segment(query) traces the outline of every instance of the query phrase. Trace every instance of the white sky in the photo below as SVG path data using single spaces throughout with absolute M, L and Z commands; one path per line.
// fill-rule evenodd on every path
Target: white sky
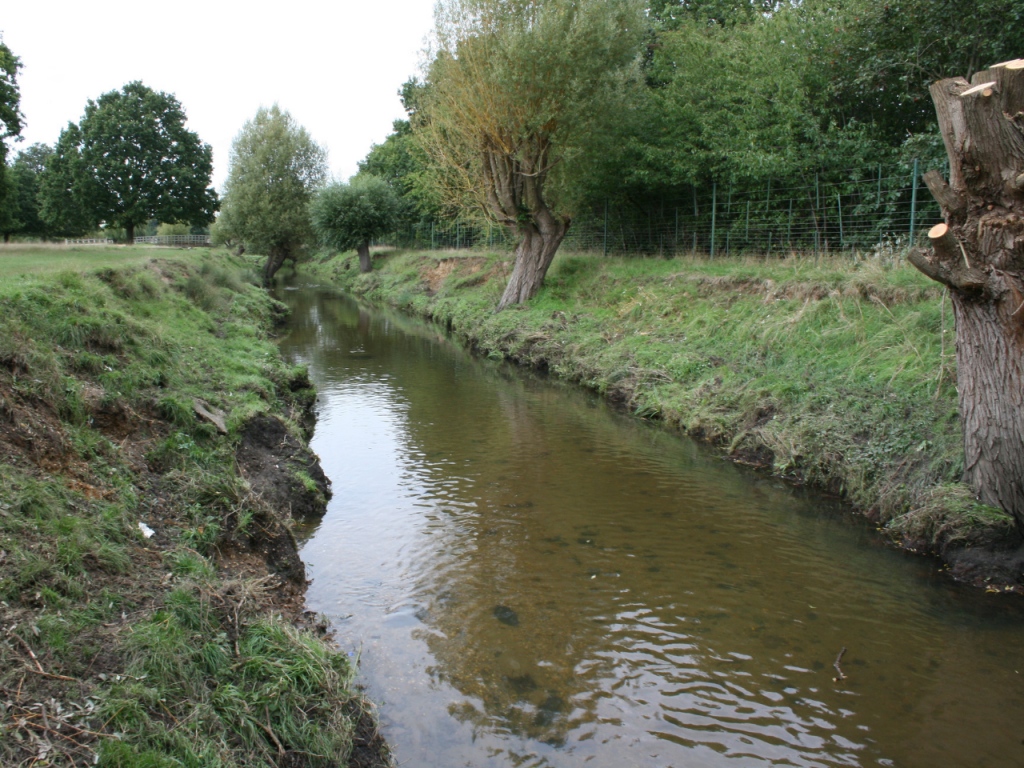
M 432 28 L 433 0 L 392 0 L 380 2 L 292 0 L 288 2 L 235 2 L 183 0 L 162 3 L 110 0 L 32 0 L 18 3 L 5 1 L 0 23 L 3 40 L 24 65 L 19 75 L 22 111 L 25 117 L 24 141 L 13 145 L 15 152 L 39 141 L 52 145 L 68 121 L 80 121 L 87 101 L 136 79 L 156 90 L 175 94 L 185 109 L 190 129 L 214 148 L 214 183 L 220 190 L 226 177 L 231 140 L 260 107 L 278 103 L 322 145 L 327 146 L 332 173 L 343 180 L 354 174 L 373 143 L 381 143 L 391 130 L 391 121 L 405 116 L 397 93 L 402 83 L 417 72 L 425 40 Z

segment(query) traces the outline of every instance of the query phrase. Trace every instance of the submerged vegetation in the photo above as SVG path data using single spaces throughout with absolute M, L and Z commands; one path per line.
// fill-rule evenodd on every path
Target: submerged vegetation
M 596 390 L 639 416 L 656 420 L 719 446 L 728 457 L 843 495 L 906 546 L 940 552 L 970 544 L 1013 546 L 1020 542 L 1010 517 L 998 510 L 980 505 L 958 481 L 963 471 L 963 446 L 957 405 L 952 311 L 941 289 L 904 262 L 849 259 L 727 260 L 606 258 L 584 254 L 561 254 L 554 263 L 545 286 L 532 302 L 512 311 L 494 313 L 510 266 L 507 255 L 486 253 L 462 255 L 402 251 L 383 253 L 373 274 L 359 275 L 350 253 L 309 267 L 349 291 L 437 320 L 478 351 L 546 371 Z M 959 562 L 958 577 L 977 578 L 979 565 L 969 559 Z M 1002 577 L 1013 582 L 1020 575 L 1006 571 Z
M 352 682 L 353 666 L 324 636 L 323 625 L 297 629 L 305 578 L 278 493 L 301 494 L 310 508 L 322 510 L 328 488 L 303 445 L 313 396 L 306 372 L 283 364 L 268 334 L 285 310 L 256 286 L 260 275 L 239 259 L 202 254 L 75 272 L 12 273 L 6 261 L 0 271 L 0 597 L 2 601 L 0 763 L 15 765 L 28 761 L 123 766 L 347 765 L 359 741 L 362 764 L 383 764 L 372 718 Z M 278 428 L 280 477 L 266 474 L 247 426 L 262 418 Z

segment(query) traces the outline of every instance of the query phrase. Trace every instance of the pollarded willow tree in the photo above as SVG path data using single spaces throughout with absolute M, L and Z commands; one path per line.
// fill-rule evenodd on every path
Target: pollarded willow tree
M 573 162 L 590 151 L 616 120 L 623 95 L 637 76 L 636 59 L 644 25 L 642 5 L 634 0 L 441 0 L 436 11 L 435 51 L 414 124 L 414 135 L 430 159 L 428 179 L 443 206 L 454 213 L 481 213 L 519 237 L 512 274 L 497 309 L 534 297 L 571 223 L 570 189 Z
M 399 198 L 385 180 L 373 175 L 361 174 L 351 179 L 349 183 L 335 183 L 319 191 L 309 207 L 312 224 L 322 244 L 339 251 L 355 249 L 358 254 L 361 272 L 367 273 L 373 270 L 369 247 L 371 242 L 393 230 L 399 208 Z
M 217 224 L 222 236 L 237 240 L 253 251 L 267 256 L 264 271 L 264 284 L 269 285 L 286 259 L 296 260 L 299 250 L 315 240 L 308 209 L 314 194 L 327 178 L 327 153 L 292 116 L 275 105 L 268 109 L 261 107 L 253 119 L 247 122 L 233 141 L 230 158 L 229 174 L 220 217 Z
M 981 501 L 1011 513 L 1024 533 L 1024 58 L 974 73 L 971 83 L 962 78 L 944 79 L 930 87 L 950 165 L 949 184 L 935 170 L 925 174 L 925 181 L 940 205 L 946 222 L 930 229 L 931 251 L 912 249 L 908 258 L 922 273 L 948 287 L 956 317 L 958 394 L 965 449 L 965 481 L 972 485 Z

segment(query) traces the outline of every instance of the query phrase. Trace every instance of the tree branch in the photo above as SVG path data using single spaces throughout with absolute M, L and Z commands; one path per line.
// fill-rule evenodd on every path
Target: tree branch
M 939 171 L 935 170 L 929 170 L 922 177 L 933 197 L 939 204 L 944 214 L 950 215 L 963 213 L 966 209 L 966 201 L 946 183 Z

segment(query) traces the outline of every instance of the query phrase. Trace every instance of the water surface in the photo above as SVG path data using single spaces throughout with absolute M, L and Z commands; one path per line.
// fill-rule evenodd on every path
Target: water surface
M 320 395 L 314 445 L 333 484 L 334 497 L 324 518 L 301 526 L 302 556 L 313 580 L 307 596 L 309 608 L 332 617 L 340 644 L 359 656 L 371 697 L 380 703 L 386 736 L 403 766 L 875 766 L 1024 766 L 1024 613 L 1019 600 L 990 596 L 952 584 L 928 561 L 885 548 L 871 527 L 833 501 L 724 462 L 694 443 L 613 411 L 591 394 L 471 356 L 447 341 L 438 329 L 307 286 L 280 293 L 295 312 L 281 349 L 293 361 L 308 363 Z M 844 680 L 832 666 L 842 647 Z

